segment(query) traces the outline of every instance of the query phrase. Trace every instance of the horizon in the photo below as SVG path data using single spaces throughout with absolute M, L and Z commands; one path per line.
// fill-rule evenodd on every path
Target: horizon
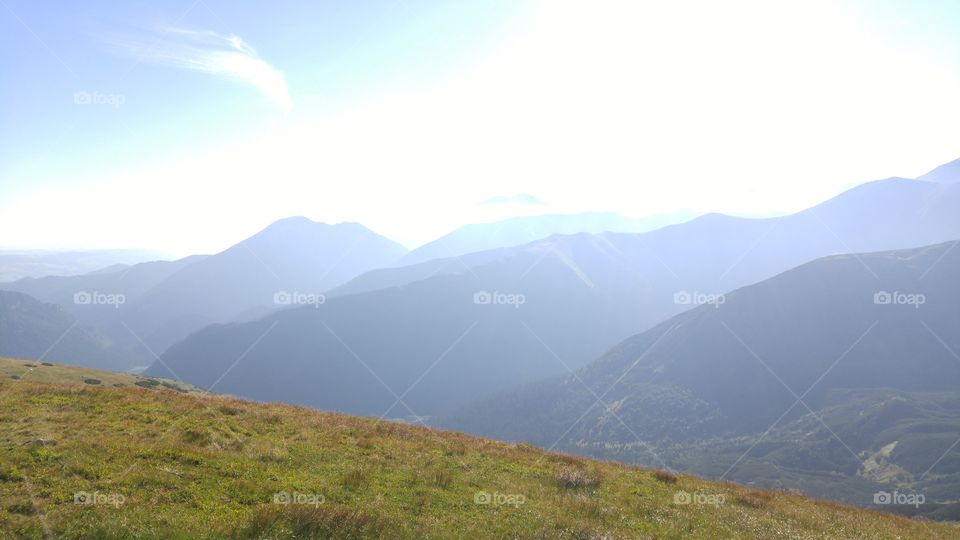
M 486 220 L 460 224 L 451 229 L 413 245 L 402 243 L 380 231 L 374 230 L 362 223 L 355 221 L 328 222 L 311 218 L 305 215 L 294 215 L 282 217 L 273 220 L 254 232 L 252 236 L 259 233 L 278 222 L 293 219 L 305 219 L 313 223 L 334 226 L 344 224 L 354 224 L 362 226 L 374 233 L 399 244 L 409 251 L 414 251 L 467 227 L 487 225 L 518 219 L 557 216 L 573 217 L 571 216 L 606 214 L 631 219 L 643 219 L 670 216 L 667 212 L 638 216 L 629 216 L 614 212 L 588 211 L 569 213 L 534 212 L 528 213 L 518 212 Z M 83 246 L 37 245 L 20 246 L 12 245 L 0 245 L 0 253 L 31 252 L 69 252 L 125 250 L 134 250 L 154 253 L 164 256 L 160 260 L 174 260 L 195 255 L 211 255 L 243 242 L 248 237 L 230 241 L 220 249 L 207 252 L 189 252 L 173 253 L 147 247 L 133 246 L 87 247 Z M 850 186 L 831 196 L 810 206 L 801 208 L 790 212 L 770 212 L 750 214 L 741 213 L 737 214 L 718 212 L 692 212 L 678 209 L 674 214 L 684 216 L 671 223 L 683 223 L 706 215 L 715 214 L 752 219 L 759 219 L 788 216 L 816 206 L 850 190 L 868 183 L 896 179 L 921 181 L 917 178 L 894 176 L 877 179 Z M 497 204 L 530 198 L 526 193 L 508 197 L 504 196 L 495 197 Z M 943 166 L 960 162 L 960 158 L 939 165 L 923 173 L 926 175 Z M 539 201 L 532 203 L 523 202 L 532 206 L 542 206 Z M 487 204 L 486 200 L 479 204 Z

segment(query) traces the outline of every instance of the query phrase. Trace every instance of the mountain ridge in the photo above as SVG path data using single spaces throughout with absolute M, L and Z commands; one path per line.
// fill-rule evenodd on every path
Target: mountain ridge
M 755 219 L 710 215 L 643 234 L 613 233 L 555 236 L 519 247 L 475 253 L 458 258 L 368 273 L 331 292 L 325 304 L 294 309 L 253 322 L 203 330 L 170 348 L 149 372 L 169 377 L 168 367 L 195 385 L 211 384 L 248 348 L 256 344 L 219 383 L 226 391 L 259 399 L 280 399 L 332 410 L 373 415 L 385 414 L 405 390 L 411 392 L 403 399 L 418 416 L 442 415 L 483 395 L 583 366 L 625 338 L 695 306 L 696 300 L 754 283 L 818 257 L 857 250 L 906 247 L 960 237 L 960 187 L 896 179 L 864 185 L 812 209 L 781 218 Z M 349 393 L 331 380 L 355 381 L 364 391 Z

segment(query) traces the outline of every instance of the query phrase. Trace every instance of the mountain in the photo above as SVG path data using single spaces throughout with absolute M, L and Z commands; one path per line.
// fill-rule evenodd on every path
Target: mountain
M 60 306 L 41 302 L 25 294 L 0 290 L 0 355 L 56 362 L 76 363 L 106 369 L 126 369 L 131 365 L 147 365 L 147 359 L 118 345 L 92 328 L 81 324 Z
M 105 334 L 151 358 L 170 344 L 210 323 L 257 318 L 302 298 L 322 299 L 322 292 L 370 269 L 390 264 L 407 251 L 403 247 L 353 223 L 331 225 L 316 223 L 302 217 L 280 220 L 253 236 L 213 256 L 194 256 L 171 262 L 162 261 L 143 263 L 109 272 L 102 271 L 80 276 L 30 278 L 0 285 L 0 289 L 21 291 L 55 303 Z M 97 302 L 98 298 L 116 298 L 117 302 Z M 74 294 L 89 297 L 76 302 Z
M 916 521 L 776 492 L 551 453 L 526 445 L 514 445 L 419 427 L 274 404 L 259 404 L 218 396 L 203 396 L 161 388 L 150 389 L 123 381 L 107 384 L 112 374 L 88 373 L 82 383 L 71 376 L 59 376 L 70 384 L 36 383 L 32 377 L 57 379 L 60 366 L 38 366 L 19 380 L 0 379 L 0 410 L 17 413 L 0 415 L 0 494 L 0 536 L 15 538 L 197 538 L 201 539 L 386 538 L 887 538 L 955 538 L 956 526 Z M 9 361 L 0 359 L 0 373 Z
M 207 328 L 172 346 L 148 372 L 205 386 L 218 380 L 223 391 L 262 400 L 278 400 L 365 415 L 443 415 L 473 400 L 510 387 L 582 367 L 620 341 L 719 294 L 767 278 L 808 261 L 830 254 L 907 247 L 960 238 L 960 187 L 895 179 L 866 184 L 798 214 L 771 219 L 746 219 L 713 214 L 643 234 L 613 233 L 556 236 L 526 245 L 394 269 L 377 270 L 333 291 L 325 304 L 283 311 L 252 322 Z
M 123 265 L 115 266 L 81 275 L 69 276 L 48 276 L 40 278 L 25 278 L 9 283 L 0 283 L 0 289 L 25 293 L 44 302 L 59 304 L 67 311 L 89 324 L 100 324 L 116 313 L 114 309 L 99 309 L 94 305 L 74 302 L 74 295 L 85 292 L 89 293 L 100 292 L 124 296 L 124 303 L 136 301 L 149 290 L 177 272 L 198 261 L 203 260 L 206 256 L 198 255 L 184 258 L 174 261 L 155 261 L 139 263 L 131 266 Z
M 960 385 L 960 282 L 960 240 L 924 248 L 823 258 L 723 296 L 721 301 L 685 312 L 617 345 L 598 360 L 572 374 L 536 383 L 466 407 L 440 425 L 505 440 L 518 440 L 598 457 L 687 468 L 696 472 L 741 480 L 779 482 L 778 487 L 802 487 L 833 499 L 845 493 L 847 502 L 869 505 L 868 495 L 880 489 L 908 488 L 928 495 L 930 503 L 951 503 L 960 489 L 960 421 L 957 389 Z M 760 464 L 768 466 L 762 475 L 741 468 Z M 875 475 L 880 469 L 900 474 Z M 742 464 L 738 457 L 752 457 Z
M 137 335 L 133 335 L 122 318 L 130 304 L 137 302 L 145 293 L 171 276 L 190 265 L 207 257 L 202 254 L 173 261 L 152 261 L 129 266 L 114 267 L 77 276 L 49 276 L 41 278 L 24 278 L 11 283 L 0 283 L 0 289 L 25 293 L 44 302 L 56 304 L 83 324 L 93 328 L 116 343 L 136 353 L 128 355 L 126 366 L 114 366 L 118 369 L 143 369 L 147 364 L 155 359 L 152 353 L 144 348 Z
M 161 351 L 169 345 L 205 325 L 249 316 L 251 310 L 269 311 L 297 301 L 301 297 L 318 298 L 325 291 L 371 269 L 388 265 L 404 254 L 407 249 L 355 223 L 325 224 L 298 217 L 278 221 L 251 237 L 221 252 L 186 267 L 152 288 L 121 314 L 125 323 L 155 351 Z
M 454 258 L 438 259 L 404 267 L 373 270 L 335 289 L 331 294 L 350 294 L 397 286 L 441 274 L 469 274 L 471 268 L 522 253 L 546 253 L 545 257 L 584 249 L 571 247 L 575 244 L 600 245 L 614 254 L 614 263 L 635 266 L 641 275 L 661 274 L 661 279 L 672 281 L 678 290 L 686 286 L 702 287 L 701 291 L 717 293 L 764 279 L 789 268 L 829 254 L 876 251 L 926 245 L 960 238 L 960 224 L 955 211 L 960 207 L 960 187 L 891 177 L 857 186 L 823 203 L 792 215 L 769 218 L 745 218 L 716 214 L 708 214 L 687 222 L 640 234 L 605 233 L 591 236 L 584 243 L 582 235 L 560 236 L 512 248 L 485 251 Z M 581 261 L 566 259 L 576 265 Z
M 945 184 L 953 184 L 960 183 L 960 159 L 938 167 L 917 179 L 920 180 Z
M 12 281 L 27 277 L 41 277 L 49 275 L 78 275 L 117 265 L 129 265 L 141 262 L 167 258 L 163 253 L 144 250 L 119 250 L 64 251 L 44 250 L 0 250 L 0 282 Z
M 388 265 L 406 252 L 405 248 L 354 223 L 327 225 L 300 217 L 280 220 L 253 236 L 215 255 L 197 255 L 174 261 L 153 261 L 75 276 L 53 276 L 23 279 L 9 283 L 0 283 L 0 289 L 24 292 L 44 301 L 59 304 L 68 312 L 118 343 L 138 351 L 137 358 L 151 358 L 170 344 L 210 323 L 259 318 L 285 305 L 286 297 L 293 304 L 301 298 L 322 299 L 322 292 L 370 269 Z M 97 302 L 98 299 L 116 299 L 112 302 Z
M 691 219 L 696 216 L 691 213 L 682 213 L 654 216 L 642 219 L 631 219 L 612 213 L 553 214 L 517 217 L 490 223 L 465 225 L 440 238 L 413 250 L 400 259 L 397 265 L 406 266 L 420 263 L 433 259 L 441 259 L 461 256 L 469 253 L 522 245 L 557 234 L 617 232 L 644 232 Z
M 955 499 L 960 485 L 960 455 L 950 447 L 960 438 L 960 396 L 955 392 L 910 392 L 882 389 L 839 389 L 828 392 L 821 407 L 790 422 L 783 422 L 766 432 L 725 439 L 716 438 L 696 444 L 678 445 L 657 451 L 674 468 L 705 476 L 778 489 L 788 489 L 812 496 L 932 519 L 960 521 L 960 503 Z M 924 503 L 917 505 L 898 505 L 874 504 L 874 493 L 922 494 Z

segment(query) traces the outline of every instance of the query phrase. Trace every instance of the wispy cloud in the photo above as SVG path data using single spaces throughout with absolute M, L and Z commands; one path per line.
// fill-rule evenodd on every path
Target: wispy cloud
M 150 38 L 128 38 L 111 40 L 123 53 L 132 55 L 141 61 L 196 71 L 249 83 L 257 88 L 286 114 L 291 110 L 292 104 L 285 78 L 282 73 L 262 59 L 255 49 L 238 36 L 233 34 L 223 35 L 215 32 L 175 28 L 161 28 Z

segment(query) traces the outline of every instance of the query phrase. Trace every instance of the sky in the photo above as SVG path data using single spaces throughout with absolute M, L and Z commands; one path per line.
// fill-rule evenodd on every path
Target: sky
M 960 3 L 949 1 L 852 0 L 689 2 L 526 0 L 396 0 L 241 3 L 222 0 L 91 2 L 0 0 L 0 247 L 147 248 L 178 255 L 217 252 L 286 216 L 301 215 L 323 222 L 355 221 L 413 248 L 463 224 L 523 214 L 610 211 L 636 217 L 679 211 L 764 215 L 802 210 L 862 182 L 893 176 L 915 177 L 960 155 Z

